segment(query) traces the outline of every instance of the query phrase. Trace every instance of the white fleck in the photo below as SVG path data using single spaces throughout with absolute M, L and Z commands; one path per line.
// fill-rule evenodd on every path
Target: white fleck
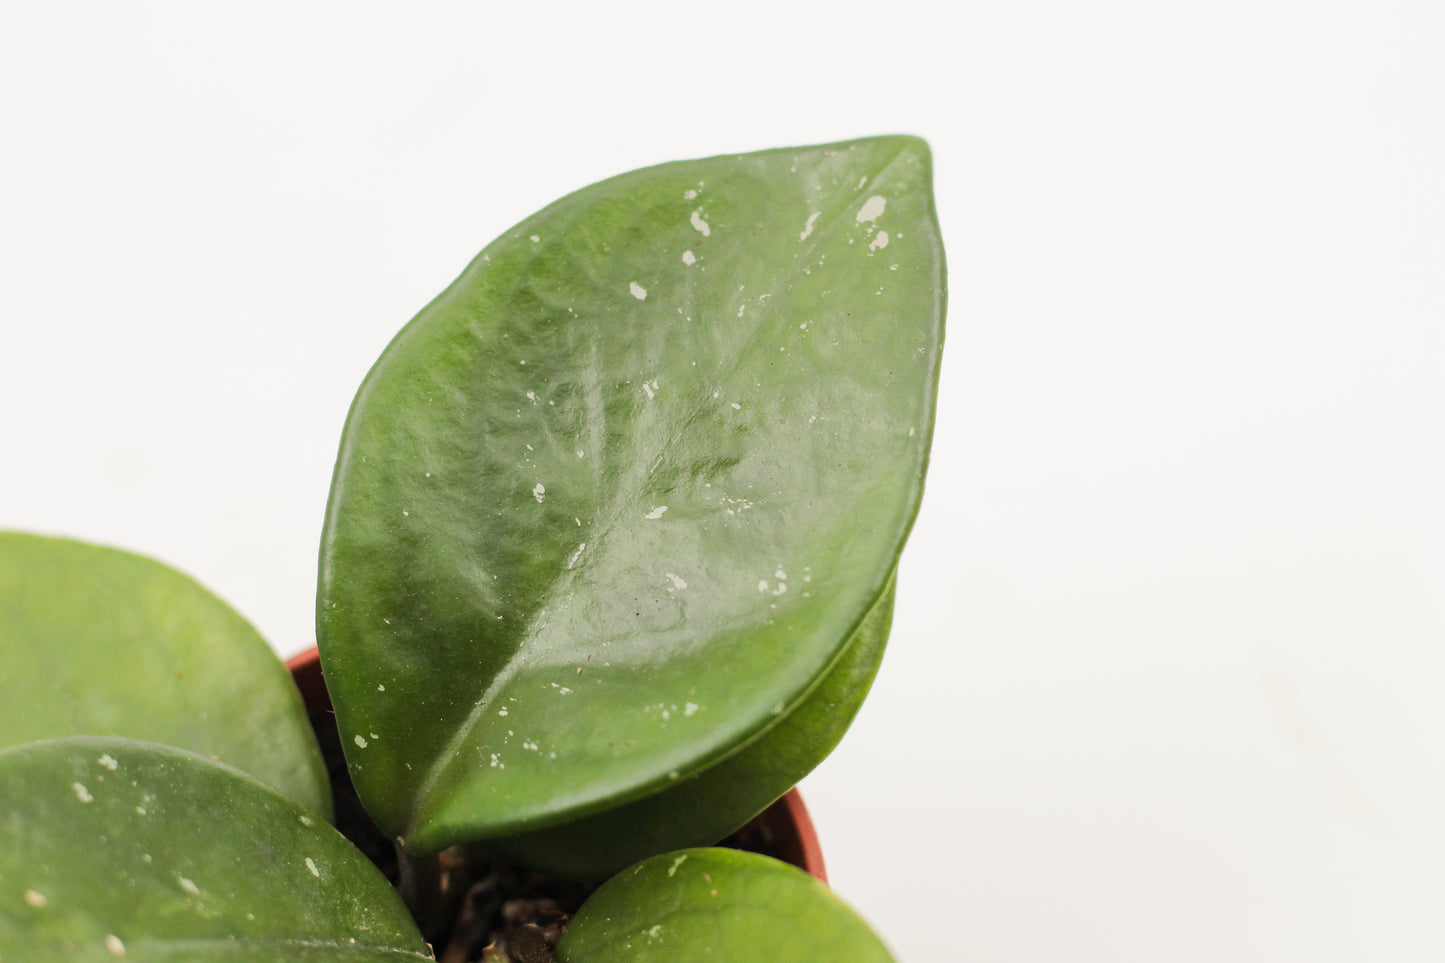
M 888 231 L 880 230 L 870 243 L 869 246 L 870 251 L 875 251 L 886 247 L 889 242 L 889 236 Z
M 200 891 L 197 885 L 190 879 L 182 876 L 178 878 L 178 882 L 181 889 L 188 894 L 192 896 L 196 896 L 200 895 Z
M 771 594 L 774 596 L 779 596 L 783 594 L 787 591 L 787 585 L 783 582 L 779 582 Z
M 800 241 L 806 240 L 810 236 L 813 231 L 815 223 L 820 214 L 816 212 L 809 215 L 805 223 L 804 229 L 800 234 Z
M 301 824 L 308 827 L 313 825 L 313 821 L 310 817 L 302 814 L 299 818 Z
M 72 788 L 80 802 L 88 804 L 93 801 L 93 797 L 86 787 L 82 783 L 74 782 Z
M 506 717 L 509 713 L 507 707 L 504 706 L 499 709 L 497 714 L 501 717 Z
M 689 702 L 684 705 L 684 715 L 690 717 L 693 715 L 699 710 L 700 706 L 695 703 Z
M 313 876 L 319 878 L 320 876 L 319 870 L 311 857 L 306 857 L 304 863 Z
M 635 281 L 629 284 L 629 289 L 632 295 L 639 300 L 645 300 L 647 296 L 647 290 Z
M 731 402 L 730 405 L 735 410 L 740 410 L 741 406 L 738 402 Z
M 768 592 L 768 584 L 766 579 L 760 579 L 757 587 L 759 592 Z
M 496 768 L 504 768 L 503 764 L 499 761 L 499 757 L 497 753 L 490 753 L 490 766 Z
M 531 235 L 530 240 L 534 243 L 539 243 L 541 238 L 537 235 Z
M 668 510 L 668 506 L 664 505 L 655 507 L 643 516 L 647 519 L 653 520 L 660 519 L 664 513 Z
M 403 513 L 404 517 L 409 517 L 409 511 L 405 510 L 403 510 L 402 515 Z
M 115 771 L 118 766 L 118 762 L 107 753 L 103 753 L 97 760 L 98 764 L 111 771 Z
M 705 236 L 710 236 L 711 231 L 710 226 L 703 217 L 700 209 L 694 211 L 690 217 L 690 222 L 693 227 Z
M 648 934 L 650 939 L 657 939 L 662 929 L 661 924 L 656 924 L 649 929 Z
M 689 585 L 684 579 L 670 572 L 664 575 L 670 581 L 674 589 L 679 590 L 686 589 Z
M 895 271 L 899 268 L 897 264 L 892 264 L 889 268 L 890 271 Z
M 873 195 L 866 200 L 856 215 L 856 223 L 862 223 L 874 221 L 883 214 L 886 206 L 886 199 L 879 195 Z
M 526 397 L 535 404 L 537 402 L 537 398 L 534 390 L 528 390 L 525 394 Z
M 784 707 L 781 702 L 774 705 L 770 711 L 772 715 L 780 715 L 783 711 Z
M 586 547 L 586 542 L 580 544 L 569 559 L 567 567 L 570 569 L 575 565 Z M 580 526 L 580 521 L 577 522 Z
M 431 473 L 430 472 L 426 472 L 425 475 L 425 477 L 429 478 L 431 477 Z
M 676 770 L 668 772 L 668 778 L 672 780 L 677 780 L 680 776 L 680 772 Z
M 572 693 L 573 690 L 566 686 L 559 686 L 559 693 L 564 696 Z
M 687 854 L 682 854 L 675 859 L 669 869 L 668 874 L 669 877 L 673 877 L 677 869 L 687 860 L 688 856 Z
M 691 250 L 685 250 L 681 257 L 683 263 L 690 266 L 696 263 L 696 257 Z
M 386 688 L 384 684 L 378 684 L 377 691 L 381 692 L 385 692 Z
M 915 428 L 910 427 L 908 431 L 909 438 L 915 436 Z
M 33 908 L 42 908 L 46 906 L 48 902 L 47 898 L 42 894 L 34 890 L 27 890 L 24 895 L 24 899 L 27 904 Z
M 537 743 L 532 741 L 524 741 L 522 745 L 524 749 L 535 751 L 539 751 L 539 747 Z
M 698 191 L 695 189 L 688 189 L 684 194 L 684 198 L 690 200 L 695 199 L 698 195 Z
M 115 934 L 110 934 L 105 937 L 104 944 L 106 949 L 112 956 L 119 957 L 124 957 L 126 953 L 125 945 Z
M 866 183 L 868 178 L 864 174 L 860 179 L 859 183 L 855 189 L 860 191 Z
M 354 743 L 360 748 L 366 748 L 368 745 L 368 740 L 359 734 L 354 736 Z
M 656 378 L 649 382 L 645 381 L 642 385 L 643 390 L 646 394 L 649 400 L 653 399 L 659 386 Z
M 147 811 L 144 806 L 137 805 L 134 810 L 137 814 L 143 816 L 147 815 Z
M 786 573 L 780 568 L 775 570 L 774 577 L 780 579 L 786 579 L 787 577 Z
M 543 502 L 546 489 L 544 485 L 540 482 L 535 485 L 532 491 L 533 496 L 540 505 Z

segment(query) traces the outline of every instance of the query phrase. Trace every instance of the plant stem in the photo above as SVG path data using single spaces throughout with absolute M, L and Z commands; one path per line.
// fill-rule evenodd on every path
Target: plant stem
M 425 856 L 412 856 L 403 845 L 398 844 L 396 848 L 399 867 L 398 891 L 425 937 L 431 942 L 437 934 L 437 930 L 449 922 L 446 917 L 446 902 L 443 884 L 443 871 L 439 855 Z

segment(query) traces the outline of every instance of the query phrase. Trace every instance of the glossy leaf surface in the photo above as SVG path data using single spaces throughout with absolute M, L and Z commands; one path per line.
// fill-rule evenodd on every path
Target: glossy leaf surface
M 317 627 L 322 658 L 358 791 L 381 827 L 422 849 L 546 828 L 648 796 L 720 762 L 790 715 L 822 679 L 884 592 L 919 502 L 932 419 L 943 315 L 943 260 L 932 204 L 928 148 L 916 138 L 895 137 L 661 165 L 601 182 L 557 202 L 498 239 L 390 345 L 360 389 L 343 436 L 323 539 Z
M 716 765 L 651 796 L 553 828 L 490 842 L 488 847 L 513 861 L 556 876 L 599 880 L 652 855 L 719 841 L 732 833 L 790 789 L 836 746 L 863 702 L 883 655 L 892 613 L 893 591 L 890 586 L 858 631 L 842 657 L 806 701 L 756 741 Z
M 239 771 L 182 750 L 124 739 L 73 738 L 29 743 L 0 753 L 0 952 L 7 963 L 48 963 L 60 959 L 100 959 L 337 963 L 376 963 L 430 958 L 404 906 L 375 867 L 335 830 L 282 794 Z
M 69 735 L 116 735 L 181 747 L 231 764 L 288 793 L 311 809 L 330 819 L 331 803 L 328 779 L 316 740 L 288 671 L 255 629 L 228 605 L 192 579 L 156 561 L 122 551 L 66 539 L 0 531 L 0 690 L 13 695 L 0 701 L 0 747 Z
M 870 928 L 820 882 L 801 870 L 768 857 L 723 849 L 692 849 L 653 857 L 609 880 L 590 897 L 570 923 L 557 949 L 558 963 L 657 963 L 714 959 L 738 963 L 889 963 L 893 958 Z

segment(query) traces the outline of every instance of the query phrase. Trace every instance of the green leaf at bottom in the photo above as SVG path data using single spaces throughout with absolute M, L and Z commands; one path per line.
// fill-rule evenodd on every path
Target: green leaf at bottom
M 558 947 L 558 963 L 674 963 L 712 959 L 735 963 L 891 963 L 892 957 L 875 934 L 821 882 L 798 869 L 761 855 L 720 849 L 693 849 L 652 857 L 612 879 L 596 891 L 574 917 Z
M 375 867 L 330 826 L 283 795 L 239 771 L 178 749 L 121 738 L 73 738 L 31 743 L 0 752 L 0 957 L 10 963 L 116 959 L 248 963 L 374 963 L 430 959 L 405 907 Z

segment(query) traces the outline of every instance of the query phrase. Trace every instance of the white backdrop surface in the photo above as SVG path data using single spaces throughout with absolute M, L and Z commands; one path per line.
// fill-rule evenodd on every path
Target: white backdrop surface
M 838 890 L 907 961 L 1437 961 L 1445 958 L 1445 495 L 1441 424 L 1445 408 L 1445 6 L 1382 0 L 1061 3 L 783 2 L 718 4 L 6 3 L 0 23 L 0 527 L 71 535 L 142 551 L 189 571 L 234 603 L 285 654 L 311 645 L 316 544 L 336 442 L 354 388 L 392 334 L 498 233 L 559 195 L 617 172 L 673 159 L 907 131 L 930 139 L 950 275 L 949 335 L 928 496 L 902 567 L 893 641 L 871 698 L 840 749 L 804 783 Z

